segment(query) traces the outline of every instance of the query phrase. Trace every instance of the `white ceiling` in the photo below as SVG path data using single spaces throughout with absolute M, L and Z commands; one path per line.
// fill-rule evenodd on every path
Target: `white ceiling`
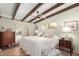
M 73 3 L 69 3 L 71 4 L 66 3 L 68 4 L 65 4 L 51 11 L 45 15 L 41 17 L 45 17 L 56 12 L 61 10 L 69 6 L 75 4 Z
M 22 20 L 23 17 L 27 14 L 28 14 L 29 11 L 33 9 L 33 7 L 37 5 L 37 3 L 25 3 L 27 4 L 23 3 L 22 3 L 18 10 L 18 11 L 15 18 Z
M 27 15 L 29 12 L 30 11 L 39 3 L 21 3 L 21 4 L 15 16 L 15 19 L 18 19 L 19 21 L 23 19 L 25 15 Z M 12 18 L 13 16 L 13 15 L 16 5 L 15 3 L 0 3 L 0 16 Z M 42 13 L 51 7 L 57 4 L 58 3 L 45 3 L 40 7 L 28 17 L 23 21 L 28 21 L 32 19 L 36 16 L 37 16 L 37 13 L 35 12 L 39 11 L 41 15 L 41 13 Z M 68 4 L 63 4 L 63 5 L 53 10 L 42 16 L 43 18 L 58 11 L 63 9 L 75 3 L 66 3 Z M 37 20 L 33 21 L 34 22 Z
M 11 17 L 12 17 L 14 9 L 15 9 L 16 4 L 12 3 L 0 3 L 0 16 Z
M 37 11 L 39 11 L 39 14 L 43 13 L 45 11 L 56 4 L 56 3 L 51 4 L 53 3 L 47 3 L 45 4 L 44 4 L 39 8 L 30 16 L 24 21 L 30 21 L 28 20 L 35 18 L 32 16 L 37 16 Z
M 61 6 L 53 10 L 46 14 L 41 17 L 41 18 L 45 18 L 47 16 L 52 14 L 65 8 L 69 6 L 74 4 L 75 3 L 72 3 L 68 4 L 64 4 Z M 32 21 L 34 22 L 38 20 L 37 18 L 36 20 Z

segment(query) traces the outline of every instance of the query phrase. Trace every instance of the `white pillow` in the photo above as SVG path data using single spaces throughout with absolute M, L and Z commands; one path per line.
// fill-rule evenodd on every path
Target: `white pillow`
M 44 36 L 42 37 L 48 37 L 48 34 L 46 33 L 42 35 Z
M 37 36 L 43 36 L 44 33 L 38 33 Z

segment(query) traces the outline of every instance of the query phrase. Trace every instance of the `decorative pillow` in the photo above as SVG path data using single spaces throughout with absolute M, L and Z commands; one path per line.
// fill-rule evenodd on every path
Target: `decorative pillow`
M 43 36 L 44 33 L 38 33 L 37 36 Z

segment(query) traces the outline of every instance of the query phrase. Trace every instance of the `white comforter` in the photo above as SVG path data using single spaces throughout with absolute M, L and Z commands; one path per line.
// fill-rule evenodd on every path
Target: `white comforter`
M 58 37 L 49 38 L 41 37 L 33 36 L 29 36 L 31 37 L 23 37 L 21 38 L 19 44 L 20 42 L 20 47 L 24 49 L 23 50 L 27 51 L 33 56 L 41 56 L 42 49 L 43 50 L 49 48 L 53 48 L 54 49 L 58 43 Z

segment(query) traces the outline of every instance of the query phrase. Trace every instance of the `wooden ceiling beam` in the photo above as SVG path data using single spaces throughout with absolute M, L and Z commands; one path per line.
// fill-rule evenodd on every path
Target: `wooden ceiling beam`
M 51 7 L 44 12 L 40 14 L 39 16 L 42 14 L 42 16 L 51 11 L 64 4 L 66 3 L 57 3 L 57 4 Z M 27 22 L 32 22 L 33 21 L 37 18 L 39 17 L 37 15 L 35 18 L 34 18 Z
M 44 4 L 42 3 L 38 3 L 30 12 L 26 15 L 25 16 L 21 21 L 23 21 L 34 12 L 41 6 Z
M 68 7 L 56 12 L 46 17 L 35 22 L 33 23 L 37 23 L 46 19 L 52 17 L 61 13 L 69 10 L 78 6 L 79 6 L 79 3 L 76 3 Z
M 1 19 L 3 17 L 1 16 L 0 16 Z
M 1 15 L 0 18 L 2 17 Z
M 14 20 L 16 14 L 21 4 L 22 3 L 16 3 L 16 5 L 13 15 L 12 20 Z

